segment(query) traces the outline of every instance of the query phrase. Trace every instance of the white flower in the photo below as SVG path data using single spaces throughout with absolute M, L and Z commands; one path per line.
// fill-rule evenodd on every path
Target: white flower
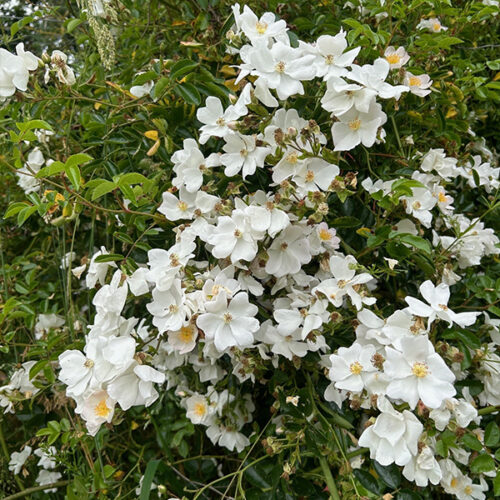
M 55 458 L 57 454 L 57 450 L 54 446 L 50 446 L 47 450 L 41 449 L 43 448 L 38 448 L 34 451 L 34 455 L 38 456 L 40 459 L 37 464 L 39 467 L 43 467 L 45 469 L 51 469 L 55 468 L 57 464 Z
M 326 35 L 321 35 L 314 46 L 314 53 L 317 54 L 313 64 L 316 68 L 316 75 L 326 80 L 332 77 L 344 76 L 347 72 L 346 67 L 350 66 L 360 51 L 360 46 L 346 52 L 344 51 L 347 47 L 346 34 L 342 29 L 336 36 Z
M 95 261 L 98 256 L 105 255 L 109 253 L 103 245 L 100 251 L 97 252 L 92 256 L 86 278 L 86 284 L 87 288 L 94 288 L 98 281 L 100 285 L 104 285 L 108 268 L 111 267 L 117 268 L 116 264 L 112 261 L 99 263 Z
M 311 54 L 303 55 L 302 51 L 280 42 L 276 42 L 271 48 L 261 44 L 255 47 L 245 45 L 241 50 L 240 55 L 244 63 L 240 66 L 242 70 L 237 78 L 236 83 L 249 74 L 259 77 L 256 83 L 260 81 L 264 82 L 267 88 L 276 89 L 279 99 L 284 100 L 295 94 L 304 94 L 304 89 L 301 81 L 314 79 L 315 69 L 312 63 L 315 57 Z
M 161 213 L 170 221 L 176 221 L 182 219 L 192 219 L 197 215 L 201 215 L 211 211 L 219 200 L 216 196 L 210 195 L 202 190 L 195 193 L 191 193 L 182 185 L 179 190 L 179 198 L 169 191 L 164 192 L 162 196 L 163 201 L 158 210 Z
M 206 100 L 204 108 L 199 108 L 196 115 L 198 120 L 204 124 L 200 129 L 201 134 L 199 140 L 200 144 L 205 144 L 210 137 L 223 137 L 233 132 L 227 125 L 241 117 L 240 109 L 231 105 L 224 111 L 221 101 L 218 97 L 209 96 Z M 185 139 L 184 147 L 186 150 L 186 141 L 192 141 L 192 139 Z
M 22 91 L 26 91 L 29 78 L 29 71 L 33 71 L 37 69 L 39 59 L 30 52 L 24 51 L 24 43 L 19 43 L 16 47 L 16 55 L 12 54 L 3 48 L 0 48 L 0 99 L 12 96 L 15 92 L 16 88 Z
M 207 399 L 207 397 L 197 393 L 195 393 L 185 401 L 186 407 L 187 408 L 186 415 L 191 421 L 193 424 L 197 424 L 210 425 L 213 418 L 215 408 L 213 407 Z
M 35 330 L 35 338 L 40 339 L 44 333 L 46 333 L 53 329 L 59 328 L 65 324 L 65 319 L 57 314 L 39 314 L 34 328 Z
M 73 85 L 76 81 L 75 75 L 73 69 L 67 65 L 68 56 L 64 52 L 57 50 L 53 50 L 51 57 L 51 63 L 52 67 L 56 72 L 59 81 L 67 85 Z
M 482 161 L 481 156 L 475 155 L 473 158 L 474 164 L 469 163 L 465 166 L 459 169 L 460 175 L 468 180 L 468 185 L 472 188 L 477 188 L 476 178 L 479 178 L 479 186 L 484 186 L 487 194 L 500 187 L 500 183 L 499 179 L 500 173 L 500 167 L 494 168 L 491 167 L 490 163 Z
M 399 47 L 396 49 L 392 46 L 390 46 L 385 49 L 384 56 L 386 60 L 390 65 L 391 69 L 398 69 L 405 65 L 409 61 L 410 57 L 406 51 L 404 47 Z
M 298 273 L 303 265 L 311 261 L 311 256 L 309 243 L 305 236 L 303 228 L 290 225 L 282 231 L 280 235 L 273 241 L 267 252 L 269 257 L 265 267 L 266 272 L 277 277 L 281 277 L 290 274 Z
M 19 474 L 26 461 L 29 457 L 31 455 L 32 449 L 30 446 L 25 446 L 21 452 L 13 452 L 10 457 L 9 465 L 8 466 L 9 470 L 15 474 L 15 475 Z
M 424 446 L 417 456 L 413 457 L 404 467 L 403 472 L 404 477 L 410 481 L 415 482 L 418 487 L 426 487 L 430 481 L 434 485 L 439 483 L 442 477 L 442 472 L 431 448 L 427 446 Z
M 433 82 L 427 74 L 415 75 L 407 71 L 404 77 L 404 83 L 410 90 L 410 92 L 418 96 L 423 97 L 431 93 L 430 88 Z
M 250 41 L 255 44 L 261 41 L 267 42 L 271 38 L 279 39 L 286 35 L 287 28 L 285 20 L 275 20 L 275 14 L 270 12 L 264 13 L 259 19 L 251 9 L 246 4 L 243 8 L 243 13 L 239 15 L 237 24 Z
M 327 89 L 321 100 L 322 107 L 327 111 L 332 112 L 335 116 L 339 116 L 353 108 L 361 112 L 368 113 L 371 103 L 374 101 L 377 94 L 376 90 L 367 88 L 361 85 L 353 83 L 348 83 L 340 77 L 331 77 L 327 82 Z
M 218 223 L 208 238 L 208 243 L 214 246 L 212 250 L 213 257 L 220 258 L 230 257 L 232 264 L 240 260 L 250 261 L 256 256 L 258 248 L 257 244 L 257 240 L 263 237 L 262 233 L 252 229 L 249 218 L 244 211 L 240 209 L 236 209 L 232 213 L 231 217 L 227 216 L 222 216 L 218 218 Z
M 439 19 L 435 18 L 430 18 L 428 19 L 422 19 L 417 26 L 417 29 L 427 29 L 435 33 L 439 33 L 439 32 L 448 30 L 448 28 L 442 25 Z
M 447 157 L 444 151 L 441 147 L 440 149 L 430 149 L 422 158 L 420 168 L 425 172 L 435 171 L 439 176 L 448 181 L 457 176 L 460 172 L 460 170 L 457 166 L 457 158 Z
M 402 466 L 407 464 L 418 452 L 418 440 L 423 430 L 423 426 L 415 416 L 414 414 L 407 410 L 405 410 L 401 413 L 395 410 L 392 406 L 383 396 L 379 396 L 377 400 L 377 404 L 381 413 L 377 418 L 374 424 L 370 426 L 364 431 L 359 440 L 359 446 L 370 448 L 370 458 L 377 460 L 381 465 L 386 466 L 392 463 Z
M 443 431 L 446 427 L 453 416 L 456 422 L 459 427 L 466 428 L 470 423 L 472 421 L 476 419 L 478 415 L 477 411 L 470 403 L 463 399 L 458 400 L 454 398 L 449 398 L 444 400 L 439 408 L 434 409 L 429 413 L 429 417 L 435 422 L 436 429 Z
M 40 470 L 36 479 L 36 483 L 42 486 L 45 485 L 49 485 L 54 483 L 58 481 L 62 476 L 62 474 L 58 472 L 43 469 Z M 57 488 L 49 488 L 42 491 L 47 494 L 49 493 L 53 493 L 57 492 Z
M 452 397 L 456 392 L 453 384 L 455 377 L 453 373 L 446 365 L 442 358 L 435 352 L 432 344 L 425 335 L 412 338 L 410 337 L 401 339 L 401 352 L 386 346 L 386 360 L 384 364 L 384 371 L 390 380 L 387 390 L 387 395 L 392 398 L 400 399 L 409 403 L 411 409 L 415 408 L 419 399 L 430 408 L 439 408 L 444 399 Z
M 85 398 L 81 406 L 77 407 L 76 412 L 81 414 L 82 417 L 85 421 L 88 431 L 91 436 L 95 436 L 99 429 L 103 423 L 110 423 L 113 417 L 116 400 L 115 402 L 105 390 L 98 390 Z
M 230 177 L 235 175 L 242 171 L 242 176 L 244 180 L 246 176 L 255 174 L 256 167 L 263 168 L 266 156 L 272 151 L 269 147 L 258 146 L 257 141 L 255 136 L 244 135 L 237 133 L 225 135 L 225 144 L 223 148 L 225 153 L 220 156 L 220 163 L 226 167 L 224 172 L 226 176 Z
M 436 287 L 429 279 L 421 284 L 419 288 L 420 292 L 429 305 L 415 298 L 407 296 L 405 299 L 409 306 L 408 308 L 409 312 L 417 316 L 428 318 L 428 326 L 436 319 L 447 321 L 451 326 L 454 322 L 463 328 L 471 325 L 475 323 L 477 316 L 481 313 L 475 312 L 454 313 L 447 305 L 450 297 L 449 285 L 442 283 Z
M 366 386 L 368 379 L 373 377 L 373 373 L 378 371 L 376 367 L 372 364 L 372 359 L 376 352 L 374 345 L 363 346 L 355 342 L 351 347 L 347 348 L 342 347 L 338 349 L 337 353 L 330 356 L 331 366 L 329 373 L 329 378 L 334 382 L 337 389 L 345 390 L 353 392 L 361 392 Z
M 350 150 L 361 143 L 367 147 L 371 147 L 374 143 L 376 139 L 378 129 L 386 122 L 387 116 L 382 110 L 381 105 L 372 101 L 368 112 L 359 112 L 356 108 L 352 108 L 338 117 L 339 121 L 334 123 L 332 127 L 332 136 L 335 146 L 335 151 L 343 151 Z
M 157 383 L 162 384 L 165 380 L 165 375 L 152 367 L 135 362 L 129 366 L 128 370 L 113 380 L 108 386 L 108 392 L 111 397 L 118 402 L 123 410 L 127 410 L 131 407 L 141 405 L 150 406 L 158 397 L 158 393 L 152 384 Z
M 338 166 L 329 163 L 321 158 L 310 158 L 303 162 L 302 162 L 293 175 L 292 179 L 298 186 L 298 192 L 300 195 L 305 197 L 309 192 L 324 191 L 328 190 L 331 183 L 340 172 Z
M 39 191 L 41 186 L 41 180 L 36 178 L 35 176 L 45 162 L 43 155 L 39 148 L 35 148 L 29 153 L 25 166 L 17 170 L 16 174 L 19 176 L 18 185 L 24 190 L 25 194 Z
M 213 339 L 215 346 L 219 351 L 223 351 L 229 347 L 235 346 L 242 348 L 251 346 L 254 342 L 254 334 L 259 328 L 259 321 L 254 317 L 258 311 L 257 306 L 249 303 L 248 294 L 244 292 L 237 293 L 229 302 L 225 292 L 220 292 L 217 296 L 215 300 L 206 303 L 206 313 L 199 315 L 196 323 L 199 328 L 202 329 L 208 339 Z
M 195 325 L 191 324 L 182 327 L 176 331 L 168 331 L 168 341 L 169 345 L 171 345 L 173 349 L 179 352 L 179 354 L 185 354 L 193 350 L 196 345 L 196 340 L 198 336 L 198 331 Z

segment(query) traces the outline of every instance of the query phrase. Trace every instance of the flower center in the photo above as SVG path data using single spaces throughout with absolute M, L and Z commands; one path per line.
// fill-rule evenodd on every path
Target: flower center
M 443 310 L 445 311 L 449 309 L 447 305 L 443 304 L 439 304 L 438 306 Z
M 286 68 L 285 62 L 281 61 L 277 63 L 275 67 L 275 71 L 279 73 L 284 73 L 285 71 L 285 66 Z
M 415 201 L 412 206 L 413 206 L 414 209 L 420 209 L 421 207 L 421 203 L 419 201 Z
M 308 183 L 313 181 L 315 177 L 314 174 L 314 172 L 310 170 L 309 169 L 306 173 L 305 179 Z
M 267 27 L 268 27 L 267 23 L 259 21 L 258 20 L 255 26 L 257 32 L 262 35 L 267 31 Z
M 288 247 L 288 244 L 285 242 L 281 243 L 281 247 L 280 245 L 281 250 L 285 251 Z
M 440 23 L 437 22 L 433 24 L 433 29 L 434 31 L 438 31 L 442 28 L 441 27 Z
M 357 119 L 356 119 L 349 122 L 348 125 L 351 130 L 356 131 L 360 128 L 361 124 L 361 120 Z
M 221 127 L 225 125 L 225 119 L 222 117 L 221 117 L 216 120 L 216 124 Z
M 346 286 L 347 282 L 346 280 L 340 280 L 337 282 L 337 286 L 341 289 L 342 289 Z
M 427 376 L 428 374 L 428 368 L 426 364 L 421 362 L 417 362 L 413 364 L 412 371 L 415 376 L 419 378 L 423 378 Z
M 419 77 L 413 76 L 409 78 L 409 85 L 412 86 L 420 86 L 421 84 L 421 80 Z
M 440 192 L 438 195 L 438 201 L 441 203 L 445 203 L 447 200 L 446 196 L 444 192 Z
M 177 205 L 178 209 L 184 212 L 185 211 L 188 209 L 188 204 L 183 201 L 179 201 Z
M 237 238 L 240 238 L 242 235 L 241 231 L 238 229 L 236 229 L 233 234 L 235 234 L 233 235 Z
M 224 323 L 229 324 L 232 320 L 233 319 L 231 314 L 227 312 L 223 315 L 223 319 Z
M 319 231 L 319 236 L 322 241 L 328 241 L 332 239 L 332 236 L 329 230 L 324 228 Z
M 453 478 L 450 483 L 450 486 L 455 489 L 456 487 L 457 489 L 458 484 L 458 480 L 457 478 Z
M 186 326 L 187 327 L 182 327 L 180 330 L 179 337 L 182 342 L 187 344 L 191 342 L 193 337 L 193 331 L 192 327 Z
M 325 62 L 328 66 L 329 65 L 333 64 L 334 60 L 334 55 L 330 54 L 328 54 L 325 58 Z
M 399 63 L 401 59 L 399 55 L 395 53 L 394 53 L 387 56 L 386 55 L 386 60 L 391 64 L 395 64 Z
M 248 150 L 246 149 L 242 149 L 241 151 L 240 149 L 240 154 L 242 157 L 246 157 L 248 154 Z
M 175 304 L 171 304 L 169 307 L 169 312 L 173 314 L 177 313 L 179 309 L 179 307 Z
M 94 411 L 96 416 L 104 418 L 107 418 L 111 410 L 110 409 L 106 404 L 106 403 L 105 399 L 103 399 L 95 406 Z
M 464 489 L 465 494 L 470 495 L 472 494 L 472 487 L 469 485 L 467 485 Z
M 286 157 L 286 161 L 291 164 L 296 164 L 298 160 L 298 155 L 296 152 L 292 152 Z
M 352 363 L 349 368 L 352 374 L 357 375 L 358 375 L 362 372 L 363 368 L 361 364 L 360 363 L 356 361 L 357 362 Z
M 87 359 L 84 364 L 85 367 L 90 369 L 91 368 L 94 366 L 94 361 L 90 359 Z
M 194 407 L 194 412 L 197 416 L 202 417 L 205 415 L 206 411 L 206 405 L 203 403 L 196 403 Z

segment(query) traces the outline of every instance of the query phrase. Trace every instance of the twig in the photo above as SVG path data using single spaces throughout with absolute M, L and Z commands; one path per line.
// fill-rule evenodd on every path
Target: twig
M 54 483 L 36 486 L 34 487 L 28 488 L 22 491 L 9 496 L 3 498 L 3 500 L 13 500 L 18 498 L 22 498 L 36 492 L 44 490 L 49 489 L 59 488 L 65 486 L 70 483 L 70 480 L 63 480 Z

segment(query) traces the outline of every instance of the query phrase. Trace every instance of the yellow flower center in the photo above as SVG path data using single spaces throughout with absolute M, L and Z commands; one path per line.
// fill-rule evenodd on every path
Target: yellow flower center
M 222 127 L 223 126 L 225 125 L 225 119 L 222 117 L 221 117 L 217 119 L 216 122 L 217 125 Z
M 361 124 L 361 120 L 357 119 L 356 119 L 349 122 L 348 125 L 351 130 L 356 131 L 360 128 Z
M 298 160 L 298 155 L 296 152 L 292 152 L 287 156 L 286 161 L 291 164 L 296 164 Z
M 426 364 L 418 362 L 417 362 L 413 364 L 412 371 L 415 376 L 419 378 L 423 378 L 427 376 L 428 374 L 428 368 Z
M 362 372 L 363 368 L 361 364 L 359 362 L 355 362 L 351 364 L 349 368 L 352 374 L 357 375 L 358 375 Z
M 194 335 L 193 329 L 191 326 L 181 327 L 179 334 L 179 338 L 182 342 L 187 344 L 191 342 L 193 338 L 193 333 Z
M 447 305 L 443 304 L 439 304 L 439 307 L 443 310 L 445 311 L 449 309 Z
M 87 359 L 84 364 L 85 367 L 90 369 L 91 368 L 94 366 L 94 361 L 90 359 Z
M 188 209 L 188 204 L 183 201 L 179 201 L 177 205 L 178 209 L 184 212 L 185 211 Z
M 267 27 L 268 27 L 267 23 L 259 21 L 258 20 L 255 26 L 257 32 L 262 35 L 263 34 L 267 31 Z
M 246 157 L 248 154 L 248 150 L 246 149 L 242 149 L 241 151 L 240 149 L 240 154 L 242 157 Z
M 441 24 L 439 22 L 435 22 L 432 27 L 434 31 L 439 31 L 441 28 Z
M 199 417 L 203 417 L 206 413 L 207 409 L 206 408 L 206 404 L 199 402 L 200 403 L 196 403 L 194 407 L 194 413 Z
M 96 416 L 104 418 L 107 418 L 111 410 L 110 409 L 106 404 L 106 401 L 107 400 L 103 399 L 95 406 L 94 411 Z
M 472 494 L 472 487 L 469 485 L 467 485 L 464 489 L 465 494 L 470 495 Z
M 401 58 L 397 53 L 394 53 L 387 56 L 386 55 L 386 60 L 391 64 L 396 64 L 400 62 Z
M 319 233 L 320 240 L 324 241 L 328 241 L 332 239 L 332 235 L 330 231 L 327 229 L 324 228 L 320 230 Z
M 233 319 L 230 313 L 226 313 L 223 315 L 223 319 L 224 323 L 229 324 L 232 320 Z
M 233 234 L 235 234 L 233 235 L 237 238 L 240 238 L 242 235 L 241 231 L 238 229 L 236 229 Z
M 416 76 L 413 76 L 409 78 L 409 85 L 412 86 L 420 86 L 421 84 L 421 80 L 420 78 Z
M 307 170 L 305 178 L 306 182 L 312 182 L 314 180 L 315 176 L 314 177 L 314 172 L 310 170 Z
M 328 66 L 329 65 L 333 64 L 334 60 L 334 56 L 331 54 L 330 54 L 325 57 L 325 62 Z
M 438 201 L 441 203 L 445 203 L 447 200 L 446 196 L 444 192 L 439 192 L 438 197 Z
M 453 478 L 450 483 L 451 488 L 455 489 L 458 485 L 458 480 L 457 478 Z
M 285 66 L 286 68 L 285 62 L 281 61 L 277 63 L 275 67 L 275 71 L 279 73 L 284 73 L 285 71 Z

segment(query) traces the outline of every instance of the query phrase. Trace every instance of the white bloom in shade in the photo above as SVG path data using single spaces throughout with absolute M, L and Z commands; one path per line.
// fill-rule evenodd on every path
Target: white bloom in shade
M 372 362 L 372 358 L 376 353 L 376 348 L 372 345 L 363 346 L 355 342 L 350 348 L 342 347 L 338 349 L 337 353 L 330 356 L 331 367 L 329 373 L 329 378 L 334 382 L 337 389 L 355 392 L 361 392 L 366 386 L 368 379 L 372 378 L 377 369 Z
M 337 77 L 347 75 L 346 67 L 350 66 L 360 51 L 360 46 L 346 52 L 345 51 L 347 47 L 346 34 L 342 29 L 336 36 L 327 35 L 323 35 L 319 37 L 314 47 L 317 56 L 314 61 L 317 77 L 323 77 L 325 81 L 334 76 Z
M 448 322 L 451 326 L 454 322 L 463 328 L 469 326 L 475 323 L 479 312 L 473 312 L 455 313 L 447 306 L 450 296 L 449 286 L 443 283 L 436 286 L 429 280 L 421 284 L 419 288 L 420 292 L 429 305 L 426 304 L 418 299 L 411 297 L 404 298 L 409 305 L 408 310 L 412 315 L 428 318 L 428 327 L 436 319 L 440 319 Z
M 335 116 L 339 116 L 348 111 L 353 107 L 357 110 L 366 113 L 368 112 L 371 104 L 375 99 L 377 92 L 374 90 L 355 83 L 348 83 L 340 77 L 331 77 L 327 82 L 327 89 L 321 100 L 322 107 L 327 111 L 332 112 Z
M 207 169 L 219 165 L 219 158 L 218 154 L 211 154 L 207 159 L 199 149 L 197 143 L 194 139 L 188 138 L 183 141 L 183 149 L 177 151 L 172 155 L 171 160 L 174 164 L 173 169 L 177 176 L 172 180 L 172 184 L 177 187 L 185 186 L 187 191 L 191 193 L 197 192 L 201 187 L 203 183 L 203 172 Z
M 212 425 L 206 430 L 207 435 L 214 445 L 217 444 L 228 449 L 230 451 L 236 450 L 239 453 L 245 449 L 250 443 L 249 439 L 243 434 L 230 428 L 223 426 Z
M 13 452 L 10 457 L 9 465 L 8 466 L 9 470 L 15 474 L 15 475 L 19 474 L 26 461 L 29 457 L 31 455 L 32 449 L 30 446 L 25 446 L 21 452 Z
M 320 224 L 316 225 L 315 230 L 312 234 L 312 247 L 316 246 L 316 245 L 327 250 L 334 250 L 339 248 L 340 239 L 337 237 L 335 228 L 329 228 L 325 222 L 321 222 Z
M 266 272 L 277 277 L 281 277 L 290 274 L 294 274 L 299 272 L 303 264 L 307 264 L 311 259 L 311 254 L 308 240 L 306 238 L 302 227 L 290 225 L 282 231 L 280 235 L 274 240 L 268 250 L 269 258 L 265 267 Z
M 410 481 L 415 482 L 417 486 L 422 487 L 427 486 L 429 482 L 435 485 L 439 483 L 442 478 L 442 472 L 431 448 L 427 446 L 424 446 L 417 456 L 413 457 L 404 467 L 403 472 L 404 477 Z
M 181 279 L 175 279 L 170 289 L 166 291 L 161 291 L 157 289 L 153 290 L 152 295 L 153 301 L 145 306 L 153 316 L 153 323 L 158 329 L 160 333 L 170 330 L 179 330 L 188 320 L 191 313 L 185 299 L 185 295 L 181 285 Z
M 282 38 L 284 34 L 285 36 L 287 29 L 285 20 L 278 20 L 276 21 L 274 13 L 268 12 L 264 13 L 259 19 L 251 9 L 246 4 L 243 8 L 243 13 L 239 15 L 239 19 L 238 24 L 242 31 L 253 44 L 263 41 L 265 42 L 272 38 Z
M 39 340 L 43 334 L 48 332 L 52 329 L 58 328 L 64 325 L 65 321 L 63 317 L 56 314 L 42 314 L 38 315 L 36 324 L 35 325 L 35 337 Z
M 52 67 L 56 72 L 57 77 L 61 83 L 68 85 L 73 85 L 76 81 L 75 75 L 73 69 L 67 65 L 68 56 L 64 52 L 57 50 L 53 50 L 51 57 L 51 63 Z
M 197 326 L 202 329 L 208 339 L 213 339 L 216 347 L 218 351 L 223 351 L 229 347 L 235 346 L 242 348 L 251 346 L 254 342 L 254 334 L 259 328 L 259 321 L 254 317 L 258 311 L 257 306 L 249 303 L 248 294 L 244 292 L 237 293 L 229 302 L 225 292 L 219 292 L 215 300 L 206 303 L 206 313 L 200 315 L 197 320 Z
M 370 450 L 370 458 L 377 460 L 380 464 L 385 466 L 394 463 L 401 466 L 406 465 L 418 452 L 418 440 L 423 430 L 423 426 L 413 413 L 407 410 L 400 412 L 396 411 L 385 397 L 379 396 L 377 400 L 377 404 L 381 413 L 377 418 L 374 424 L 368 427 L 361 436 L 358 443 L 362 447 L 368 447 Z
M 116 400 L 115 402 L 105 390 L 98 390 L 100 391 L 94 392 L 84 399 L 83 404 L 74 411 L 81 414 L 82 417 L 85 421 L 88 431 L 91 436 L 95 436 L 99 429 L 103 423 L 110 423 L 113 417 Z
M 190 192 L 182 185 L 179 190 L 179 197 L 168 191 L 164 192 L 162 196 L 163 201 L 158 210 L 161 213 L 170 221 L 175 221 L 183 219 L 193 219 L 197 214 L 200 215 L 211 211 L 220 199 L 203 191 L 199 191 L 195 193 Z
M 444 399 L 452 397 L 456 392 L 453 384 L 455 376 L 442 359 L 434 350 L 433 346 L 426 336 L 401 338 L 401 352 L 386 346 L 386 360 L 384 364 L 384 371 L 390 380 L 387 390 L 387 395 L 392 398 L 400 399 L 409 403 L 411 409 L 415 408 L 419 399 L 430 408 L 439 408 Z
M 298 185 L 298 193 L 302 196 L 307 196 L 308 192 L 327 191 L 331 183 L 340 172 L 338 166 L 329 163 L 321 158 L 311 158 L 299 165 L 292 178 L 292 180 Z
M 179 328 L 181 329 L 174 331 L 168 331 L 168 342 L 170 346 L 181 354 L 185 354 L 193 350 L 196 345 L 196 340 L 198 336 L 198 331 L 195 325 L 191 324 Z
M 314 79 L 315 69 L 313 65 L 314 55 L 310 54 L 304 55 L 302 51 L 280 42 L 276 42 L 270 49 L 262 43 L 255 47 L 245 45 L 239 53 L 244 63 L 240 67 L 242 71 L 236 80 L 236 84 L 248 74 L 259 77 L 256 84 L 262 80 L 269 89 L 276 89 L 279 99 L 284 100 L 295 94 L 303 95 L 304 89 L 301 81 Z
M 418 96 L 423 97 L 431 93 L 430 88 L 433 82 L 427 74 L 414 75 L 410 72 L 405 72 L 404 80 L 404 84 L 410 89 L 410 92 Z
M 291 333 L 284 332 L 280 333 L 277 328 L 270 323 L 266 321 L 256 335 L 256 338 L 260 341 L 271 346 L 271 352 L 277 355 L 283 356 L 290 360 L 292 360 L 294 356 L 300 358 L 305 356 L 308 351 L 308 344 L 302 340 L 302 331 L 298 329 Z
M 439 176 L 448 181 L 457 176 L 460 172 L 460 170 L 457 166 L 457 158 L 447 157 L 443 148 L 437 149 L 430 149 L 422 158 L 420 167 L 423 172 L 436 172 Z
M 190 419 L 193 424 L 197 424 L 210 425 L 215 408 L 210 403 L 207 399 L 207 397 L 197 393 L 195 393 L 185 401 L 187 411 L 186 412 L 186 416 Z
M 240 260 L 250 261 L 256 256 L 258 249 L 257 240 L 262 238 L 263 234 L 252 229 L 249 218 L 242 209 L 237 209 L 232 212 L 231 217 L 227 216 L 222 216 L 218 218 L 218 225 L 214 228 L 212 233 L 208 239 L 208 243 L 214 246 L 212 250 L 213 257 L 220 258 L 230 257 L 232 264 Z
M 388 46 L 384 53 L 384 57 L 390 65 L 391 69 L 398 69 L 405 65 L 409 61 L 410 57 L 406 51 L 404 47 L 399 47 L 396 49 L 392 46 Z
M 46 485 L 50 485 L 58 481 L 63 475 L 59 472 L 51 471 L 44 469 L 40 470 L 36 479 L 36 483 L 42 486 Z M 58 488 L 49 488 L 42 491 L 45 493 L 56 493 Z
M 275 310 L 273 315 L 278 324 L 278 332 L 284 335 L 290 335 L 302 326 L 302 340 L 304 340 L 312 330 L 319 329 L 326 320 L 328 316 L 326 309 L 327 302 L 325 301 L 317 300 L 309 309 L 305 308 L 299 309 L 279 309 Z
M 139 296 L 149 292 L 149 287 L 147 279 L 149 272 L 147 268 L 143 267 L 139 267 L 131 276 L 127 278 L 127 283 L 130 290 L 135 296 Z
M 241 110 L 232 105 L 230 105 L 225 111 L 219 98 L 212 96 L 206 98 L 205 107 L 198 109 L 196 115 L 198 120 L 204 124 L 200 129 L 201 134 L 199 140 L 200 144 L 205 144 L 210 137 L 223 137 L 233 132 L 227 125 L 241 117 Z
M 225 144 L 223 148 L 225 153 L 221 155 L 220 160 L 221 164 L 225 166 L 225 175 L 230 177 L 242 172 L 242 177 L 245 179 L 247 175 L 253 175 L 258 167 L 260 168 L 264 166 L 264 162 L 266 157 L 272 150 L 268 147 L 257 146 L 256 137 L 253 135 L 244 135 L 236 133 L 225 136 Z
M 158 397 L 158 393 L 152 384 L 157 383 L 162 384 L 165 380 L 164 374 L 147 365 L 141 365 L 136 362 L 129 367 L 127 371 L 113 380 L 108 386 L 108 394 L 117 401 L 123 410 L 127 410 L 131 407 L 141 405 L 150 406 Z
M 454 418 L 459 427 L 465 428 L 474 420 L 478 417 L 477 410 L 470 403 L 463 399 L 458 400 L 454 398 L 449 398 L 444 400 L 439 408 L 434 409 L 429 413 L 429 417 L 435 422 L 436 429 L 443 431 L 448 424 L 451 418 Z
M 12 54 L 3 48 L 0 48 L 0 100 L 4 99 L 11 96 L 15 93 L 16 88 L 22 91 L 26 91 L 29 78 L 29 71 L 33 71 L 37 69 L 39 59 L 30 52 L 24 51 L 24 43 L 19 43 L 16 47 L 16 51 L 17 55 Z
M 381 105 L 372 101 L 368 112 L 361 112 L 353 108 L 339 116 L 339 121 L 333 124 L 332 129 L 332 135 L 335 146 L 335 151 L 344 151 L 352 149 L 361 143 L 367 147 L 371 147 L 374 143 L 376 139 L 378 129 L 386 122 L 387 116 L 382 110 Z
M 16 171 L 18 178 L 18 185 L 23 189 L 26 194 L 39 191 L 41 186 L 41 180 L 36 178 L 35 176 L 45 162 L 43 155 L 39 148 L 34 148 L 28 155 L 26 165 Z
M 117 267 L 114 261 L 109 262 L 105 262 L 99 263 L 95 261 L 98 256 L 105 255 L 109 253 L 103 245 L 100 251 L 96 252 L 92 257 L 86 277 L 86 284 L 88 288 L 94 288 L 98 281 L 100 285 L 104 285 L 106 277 L 107 272 L 109 267 Z
M 129 91 L 133 96 L 137 98 L 141 98 L 147 95 L 149 95 L 154 85 L 154 81 L 148 81 L 141 85 L 136 85 L 131 87 Z
M 47 450 L 41 449 L 43 448 L 38 448 L 34 451 L 34 455 L 38 456 L 40 459 L 37 464 L 39 467 L 43 467 L 45 469 L 52 469 L 56 467 L 56 462 L 55 458 L 57 454 L 57 450 L 54 446 L 50 446 Z
M 460 175 L 468 180 L 468 185 L 472 188 L 476 188 L 479 186 L 484 186 L 487 193 L 489 193 L 493 190 L 498 189 L 500 186 L 499 178 L 500 172 L 500 167 L 492 168 L 489 162 L 483 162 L 481 156 L 476 155 L 472 158 L 474 163 L 473 165 L 469 162 L 463 167 L 459 168 Z M 479 185 L 476 184 L 476 178 L 479 178 Z
M 442 25 L 439 19 L 435 18 L 430 18 L 428 19 L 422 19 L 417 26 L 417 29 L 427 29 L 435 33 L 439 33 L 439 32 L 448 30 L 448 28 Z

